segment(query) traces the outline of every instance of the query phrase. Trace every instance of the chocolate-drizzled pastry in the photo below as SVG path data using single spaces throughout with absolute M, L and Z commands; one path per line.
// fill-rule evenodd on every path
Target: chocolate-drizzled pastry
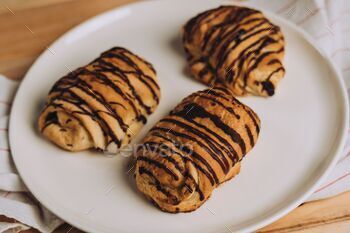
M 124 48 L 116 47 L 103 53 L 95 61 L 70 73 L 56 82 L 49 93 L 45 107 L 41 113 L 38 122 L 39 129 L 44 136 L 62 148 L 71 151 L 79 151 L 91 148 L 107 151 L 113 153 L 128 143 L 140 130 L 146 121 L 147 116 L 153 112 L 159 103 L 160 91 L 156 76 L 156 72 L 151 64 Z
M 148 133 L 143 141 L 143 145 L 139 147 L 136 156 L 135 176 L 137 188 L 157 206 L 162 210 L 168 212 L 186 212 L 195 210 L 203 204 L 210 196 L 214 189 L 224 182 L 230 179 L 239 173 L 241 160 L 252 148 L 257 141 L 260 129 L 260 119 L 253 110 L 238 101 L 233 95 L 229 89 L 216 87 L 212 89 L 197 92 L 184 99 L 170 114 L 158 122 Z
M 183 43 L 188 59 L 190 70 L 194 78 L 208 85 L 213 85 L 226 86 L 232 90 L 235 95 L 239 96 L 248 94 L 262 96 L 272 96 L 279 81 L 284 76 L 285 70 L 282 64 L 284 54 L 284 37 L 279 27 L 273 24 L 259 11 L 245 7 L 233 6 L 222 6 L 215 9 L 209 10 L 202 13 L 189 20 L 183 29 Z

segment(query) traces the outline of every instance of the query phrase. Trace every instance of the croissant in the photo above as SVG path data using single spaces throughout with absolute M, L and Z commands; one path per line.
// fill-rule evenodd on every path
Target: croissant
M 230 179 L 239 173 L 242 159 L 252 148 L 257 141 L 260 129 L 260 120 L 256 113 L 233 97 L 232 93 L 228 88 L 215 87 L 215 88 L 197 92 L 187 97 L 167 116 L 158 122 L 148 133 L 144 139 L 142 146 L 138 147 L 136 154 L 135 177 L 137 188 L 161 210 L 172 213 L 193 211 L 202 205 L 210 196 L 214 189 L 224 182 Z
M 284 37 L 279 27 L 271 23 L 260 11 L 244 7 L 234 6 L 223 6 L 206 11 L 189 20 L 185 25 L 183 29 L 183 45 L 186 52 L 190 70 L 194 78 L 207 85 L 212 85 L 225 86 L 231 89 L 235 96 L 241 96 L 249 94 L 260 96 L 270 96 L 274 95 L 276 87 L 284 75 L 285 71 L 282 62 L 284 55 Z
M 159 103 L 160 91 L 156 76 L 156 72 L 151 64 L 124 48 L 116 47 L 102 53 L 97 59 L 63 77 L 55 83 L 48 95 L 46 104 L 38 119 L 38 127 L 41 133 L 47 138 L 60 147 L 69 151 L 79 151 L 92 148 L 103 151 L 114 153 L 120 148 L 129 143 L 146 122 L 147 116 L 153 112 Z

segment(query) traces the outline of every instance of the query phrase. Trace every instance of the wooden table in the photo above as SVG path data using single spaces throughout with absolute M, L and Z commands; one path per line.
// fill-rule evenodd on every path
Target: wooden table
M 69 29 L 88 18 L 111 8 L 133 2 L 133 0 L 51 0 L 0 0 L 0 73 L 5 75 L 12 79 L 20 80 L 36 58 L 41 53 L 45 50 L 50 43 Z M 350 191 L 326 200 L 307 203 L 300 206 L 286 216 L 274 223 L 257 232 L 271 233 L 290 232 L 308 233 L 323 232 L 350 233 Z M 80 231 L 66 224 L 58 229 L 57 232 L 80 232 Z M 0 221 L 14 221 L 1 216 L 0 216 Z M 30 230 L 26 232 L 37 232 L 34 230 Z

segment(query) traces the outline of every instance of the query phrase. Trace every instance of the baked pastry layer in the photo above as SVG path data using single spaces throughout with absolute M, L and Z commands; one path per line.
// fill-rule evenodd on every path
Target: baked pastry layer
M 241 160 L 250 151 L 257 141 L 260 129 L 260 120 L 256 113 L 233 97 L 231 91 L 226 88 L 215 87 L 215 88 L 197 92 L 187 97 L 167 116 L 158 122 L 148 133 L 143 141 L 143 145 L 138 148 L 136 155 L 135 176 L 137 188 L 157 206 L 163 211 L 172 212 L 186 212 L 195 210 L 203 204 L 210 196 L 214 189 L 222 183 L 230 179 L 239 173 Z
M 231 89 L 235 96 L 240 96 L 249 94 L 260 96 L 273 96 L 278 83 L 284 75 L 285 71 L 282 62 L 284 55 L 284 38 L 280 28 L 272 23 L 259 11 L 245 7 L 235 6 L 222 6 L 217 8 L 206 11 L 189 20 L 183 28 L 183 43 L 187 56 L 190 70 L 194 78 L 208 85 L 226 86 Z
M 45 107 L 39 116 L 38 123 L 39 130 L 43 135 L 61 148 L 71 151 L 79 151 L 93 148 L 114 153 L 120 148 L 129 143 L 145 123 L 148 115 L 152 113 L 159 103 L 160 91 L 156 76 L 156 72 L 151 64 L 124 48 L 116 47 L 102 53 L 102 55 L 87 65 L 76 70 L 63 77 L 55 83 L 48 95 Z

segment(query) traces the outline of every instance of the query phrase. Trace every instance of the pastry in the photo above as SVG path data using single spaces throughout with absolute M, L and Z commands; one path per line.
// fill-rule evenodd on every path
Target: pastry
M 239 173 L 242 159 L 253 147 L 257 141 L 260 129 L 260 120 L 256 113 L 245 105 L 239 102 L 227 88 L 215 87 L 215 88 L 197 92 L 187 97 L 167 116 L 158 122 L 148 133 L 144 139 L 142 145 L 138 147 L 136 154 L 135 177 L 137 188 L 161 210 L 172 213 L 193 211 L 202 205 L 210 196 L 214 189 L 224 182 L 230 179 Z
M 194 78 L 208 85 L 228 86 L 236 96 L 242 96 L 247 94 L 261 96 L 273 96 L 278 83 L 284 75 L 285 71 L 282 62 L 284 55 L 284 38 L 280 28 L 269 21 L 260 11 L 244 7 L 236 6 L 222 6 L 217 8 L 206 11 L 189 20 L 183 28 L 183 43 L 185 51 L 187 55 L 190 70 Z
M 87 65 L 79 68 L 58 80 L 54 85 L 48 95 L 46 104 L 38 119 L 38 127 L 41 133 L 47 138 L 60 147 L 69 151 L 80 151 L 92 148 L 113 153 L 130 142 L 146 122 L 147 116 L 153 112 L 159 103 L 160 91 L 156 76 L 156 72 L 151 64 L 124 48 L 116 47 L 102 53 L 97 59 Z

